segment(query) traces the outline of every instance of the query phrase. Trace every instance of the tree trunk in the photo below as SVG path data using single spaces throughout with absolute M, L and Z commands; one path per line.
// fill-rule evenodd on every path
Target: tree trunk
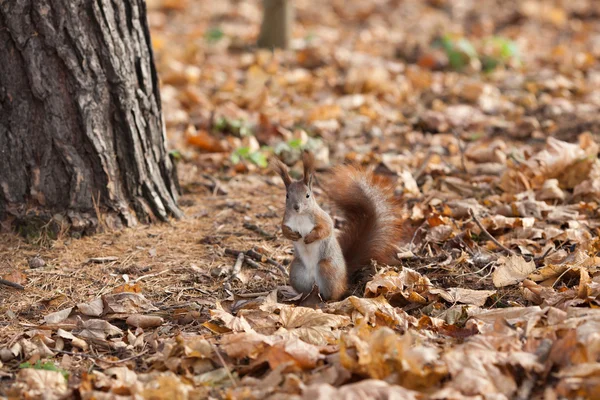
M 144 0 L 0 0 L 0 150 L 0 220 L 10 219 L 13 223 L 34 218 L 46 220 L 56 217 L 66 222 L 76 231 L 93 231 L 101 218 L 100 223 L 135 225 L 138 221 L 167 220 L 170 216 L 179 217 L 181 213 L 176 200 L 176 173 L 167 152 L 157 75 L 154 63 Z
M 292 35 L 294 20 L 294 10 L 292 0 L 263 0 L 263 19 L 258 41 L 258 46 L 268 48 L 287 48 L 290 44 Z

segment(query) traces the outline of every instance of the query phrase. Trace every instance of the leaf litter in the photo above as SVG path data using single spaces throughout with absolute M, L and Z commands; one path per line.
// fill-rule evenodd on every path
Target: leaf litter
M 297 19 L 292 47 L 286 51 L 254 49 L 261 18 L 260 1 L 147 0 L 170 151 L 177 163 L 186 218 L 169 224 L 140 227 L 78 239 L 60 236 L 50 244 L 3 233 L 0 251 L 0 290 L 0 396 L 36 398 L 300 398 L 514 399 L 596 398 L 600 396 L 600 313 L 599 233 L 600 217 L 599 107 L 600 6 L 592 1 L 559 2 L 529 1 L 332 1 L 317 7 L 307 0 L 295 0 Z M 365 286 L 340 302 L 324 303 L 316 296 L 303 304 L 287 284 L 285 274 L 292 248 L 279 231 L 284 195 L 281 184 L 264 170 L 267 158 L 275 153 L 298 175 L 301 149 L 313 150 L 320 170 L 347 160 L 372 167 L 394 180 L 412 240 L 399 246 L 397 266 L 374 265 L 377 272 Z

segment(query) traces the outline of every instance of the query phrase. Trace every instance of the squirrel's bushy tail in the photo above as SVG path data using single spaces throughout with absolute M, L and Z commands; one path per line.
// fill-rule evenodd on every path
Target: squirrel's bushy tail
M 338 239 L 346 261 L 349 279 L 357 281 L 359 273 L 368 270 L 372 259 L 384 264 L 397 264 L 396 253 L 398 252 L 396 246 L 406 239 L 405 222 L 401 214 L 401 205 L 394 197 L 393 188 L 385 178 L 375 176 L 372 171 L 368 171 L 351 165 L 340 165 L 332 169 L 326 178 L 323 187 L 324 191 L 342 213 L 346 221 L 346 225 Z

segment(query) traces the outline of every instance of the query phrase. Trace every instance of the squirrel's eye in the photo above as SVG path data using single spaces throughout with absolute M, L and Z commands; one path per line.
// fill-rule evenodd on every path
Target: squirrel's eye
M 289 194 L 286 193 L 286 199 L 290 198 L 289 197 Z
M 309 198 L 310 196 L 309 192 L 307 195 L 306 193 L 306 198 Z

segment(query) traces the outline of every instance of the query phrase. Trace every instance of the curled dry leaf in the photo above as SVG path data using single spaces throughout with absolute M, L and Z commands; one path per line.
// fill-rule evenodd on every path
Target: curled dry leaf
M 49 314 L 44 317 L 44 322 L 47 324 L 56 324 L 61 322 L 68 318 L 71 313 L 73 309 L 73 307 L 72 307 L 62 310 Z
M 235 332 L 255 332 L 251 326 L 246 319 L 242 316 L 237 317 L 232 315 L 224 310 L 223 309 L 220 303 L 216 303 L 216 309 L 210 311 L 212 318 L 218 319 L 222 321 L 226 327 Z
M 289 363 L 301 369 L 313 368 L 319 360 L 323 358 L 318 347 L 303 341 L 296 337 L 284 337 L 277 335 L 268 336 L 259 334 L 255 332 L 244 332 L 225 335 L 221 341 L 221 346 L 228 356 L 235 358 L 242 359 L 247 357 L 253 359 L 259 358 L 268 362 L 273 369 L 282 364 Z
M 78 310 L 84 315 L 92 317 L 98 317 L 102 315 L 104 308 L 104 306 L 102 298 L 97 298 L 87 303 L 81 303 L 77 305 Z
M 104 320 L 96 319 L 92 319 L 85 321 L 81 321 L 78 328 L 80 329 L 78 336 L 91 339 L 97 339 L 104 340 L 112 336 L 117 336 L 122 335 L 123 331 L 117 327 Z
M 135 314 L 128 317 L 126 321 L 128 325 L 144 329 L 161 326 L 164 322 L 163 318 L 156 316 L 151 316 Z
M 20 394 L 21 398 L 42 398 L 50 400 L 57 400 L 62 398 L 68 393 L 67 382 L 64 376 L 58 371 L 29 368 L 24 368 L 19 371 L 15 388 Z
M 410 331 L 401 336 L 387 327 L 379 328 L 370 328 L 367 323 L 363 323 L 344 334 L 341 339 L 340 358 L 344 367 L 357 374 L 375 379 L 393 380 L 408 389 L 428 388 L 434 386 L 447 375 L 446 368 L 439 360 L 438 349 L 421 344 L 416 342 L 416 337 Z
M 130 314 L 144 312 L 159 311 L 155 306 L 140 293 L 124 292 L 120 292 L 122 293 L 110 294 L 102 297 L 106 306 L 105 313 Z
M 280 316 L 282 328 L 284 328 L 286 333 L 299 338 L 308 343 L 316 345 L 325 345 L 335 343 L 339 337 L 339 333 L 335 330 L 350 324 L 350 318 L 345 316 L 330 314 L 304 307 L 299 307 L 283 306 L 280 311 Z M 282 329 L 276 333 L 283 334 Z
M 494 290 L 477 290 L 462 288 L 451 288 L 447 289 L 432 289 L 428 292 L 432 294 L 437 294 L 445 300 L 451 303 L 460 303 L 474 305 L 479 307 L 483 306 L 488 298 L 497 292 Z
M 397 385 L 391 385 L 382 380 L 370 379 L 336 388 L 326 383 L 310 385 L 306 388 L 301 399 L 310 400 L 327 400 L 331 399 L 344 400 L 369 400 L 392 399 L 416 400 L 421 398 L 421 393 L 407 389 Z
M 392 307 L 383 295 L 375 298 L 360 298 L 352 296 L 345 300 L 350 306 L 361 314 L 370 323 L 377 326 L 387 326 L 399 328 L 405 331 L 411 325 L 416 326 L 417 322 L 416 318 L 409 315 L 401 309 Z
M 535 262 L 531 261 L 527 262 L 523 257 L 516 255 L 512 255 L 507 257 L 502 257 L 498 260 L 498 264 L 492 276 L 494 286 L 501 287 L 512 285 L 521 282 L 529 276 L 529 275 L 536 270 Z
M 424 294 L 431 287 L 431 283 L 428 278 L 409 268 L 404 268 L 399 273 L 391 270 L 386 272 L 375 275 L 371 281 L 366 285 L 365 292 L 365 297 L 374 297 L 381 294 L 388 296 L 395 293 L 401 293 L 405 298 L 409 298 L 410 294 L 414 292 L 418 294 Z

